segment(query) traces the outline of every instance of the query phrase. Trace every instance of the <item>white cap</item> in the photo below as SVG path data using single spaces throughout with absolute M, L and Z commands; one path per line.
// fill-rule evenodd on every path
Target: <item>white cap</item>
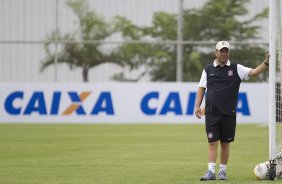
M 229 42 L 225 41 L 219 41 L 216 46 L 217 51 L 218 50 L 221 50 L 222 48 L 226 48 L 230 50 L 230 46 Z

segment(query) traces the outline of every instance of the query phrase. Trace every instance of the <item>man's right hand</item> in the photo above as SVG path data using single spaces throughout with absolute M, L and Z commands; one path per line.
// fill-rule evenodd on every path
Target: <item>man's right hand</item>
M 205 115 L 205 108 L 202 109 L 198 106 L 196 106 L 195 110 L 195 114 L 198 119 L 202 119 L 200 118 Z

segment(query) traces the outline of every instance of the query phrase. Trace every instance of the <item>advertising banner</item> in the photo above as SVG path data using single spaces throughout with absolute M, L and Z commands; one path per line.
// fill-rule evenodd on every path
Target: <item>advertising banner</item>
M 194 110 L 198 83 L 0 83 L 0 87 L 1 91 L 0 96 L 0 122 L 3 123 L 189 123 L 204 123 L 204 117 L 199 120 L 194 115 Z M 268 83 L 242 83 L 238 97 L 237 116 L 237 123 L 268 123 Z

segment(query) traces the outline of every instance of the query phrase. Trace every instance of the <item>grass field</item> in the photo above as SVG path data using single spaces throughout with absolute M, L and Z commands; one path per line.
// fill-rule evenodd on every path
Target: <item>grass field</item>
M 198 180 L 207 169 L 207 144 L 203 125 L 176 124 L 164 125 L 159 124 L 117 125 L 104 125 L 98 124 L 94 125 L 84 124 L 80 125 L 66 124 L 57 124 L 53 125 L 41 124 L 0 124 L 0 184 L 15 184 L 19 183 L 28 184 L 113 184 L 190 184 L 205 183 Z M 231 146 L 232 150 L 228 167 L 228 181 L 213 181 L 207 183 L 232 183 L 237 184 L 250 183 L 281 183 L 277 181 L 255 181 L 252 171 L 256 164 L 268 160 L 268 127 L 253 125 L 238 125 L 236 139 Z

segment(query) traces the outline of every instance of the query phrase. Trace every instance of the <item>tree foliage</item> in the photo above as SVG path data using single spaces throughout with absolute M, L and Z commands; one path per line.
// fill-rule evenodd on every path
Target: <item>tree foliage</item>
M 121 66 L 126 66 L 131 71 L 135 71 L 140 68 L 144 69 L 135 79 L 131 79 L 122 73 L 118 74 L 114 78 L 122 81 L 129 80 L 138 81 L 146 74 L 150 76 L 152 81 L 176 81 L 176 53 L 177 47 L 176 42 L 171 42 L 177 40 L 177 14 L 172 14 L 165 12 L 156 12 L 152 19 L 152 24 L 149 26 L 138 26 L 125 17 L 116 16 L 113 22 L 109 23 L 89 9 L 88 3 L 84 0 L 68 0 L 67 5 L 73 12 L 76 16 L 78 21 L 78 30 L 62 35 L 59 30 L 51 32 L 46 38 L 51 41 L 45 44 L 45 49 L 46 55 L 41 66 L 41 71 L 54 64 L 57 57 L 57 64 L 67 64 L 71 69 L 76 68 L 81 68 L 84 83 L 88 81 L 88 74 L 90 69 L 107 62 L 115 63 Z M 184 37 L 184 41 L 205 41 L 213 44 L 200 45 L 198 44 L 183 44 L 184 54 L 183 69 L 184 77 L 183 81 L 198 81 L 204 66 L 213 61 L 216 42 L 220 40 L 228 40 L 232 43 L 231 53 L 231 62 L 238 63 L 251 67 L 257 66 L 263 59 L 266 51 L 264 47 L 259 45 L 238 45 L 232 44 L 235 41 L 250 41 L 258 39 L 259 30 L 261 27 L 255 24 L 255 21 L 263 19 L 267 17 L 268 13 L 267 9 L 258 14 L 251 17 L 248 13 L 247 5 L 249 0 L 210 0 L 199 9 L 185 9 L 183 13 L 184 25 L 183 24 Z M 103 45 L 99 40 L 104 40 L 116 33 L 119 33 L 125 41 L 129 41 L 113 49 L 106 51 L 102 49 Z M 55 52 L 52 48 L 52 44 L 55 39 L 75 41 L 79 43 L 69 42 L 60 43 L 59 51 Z M 79 42 L 83 40 L 96 40 L 92 43 Z M 266 77 L 257 79 L 264 81 Z M 140 41 L 143 43 L 135 43 L 135 41 Z
M 47 39 L 51 41 L 44 45 L 46 55 L 43 61 L 41 66 L 41 70 L 43 70 L 50 66 L 55 64 L 55 57 L 57 57 L 57 64 L 67 64 L 71 69 L 76 68 L 81 68 L 82 70 L 83 81 L 86 82 L 88 81 L 88 74 L 90 69 L 99 65 L 107 62 L 114 63 L 119 65 L 123 65 L 122 60 L 118 58 L 118 54 L 114 49 L 110 52 L 106 52 L 101 49 L 102 44 L 98 42 L 90 43 L 79 43 L 80 41 L 85 40 L 103 40 L 111 36 L 114 32 L 112 26 L 104 20 L 94 12 L 90 10 L 88 4 L 83 0 L 68 0 L 67 4 L 78 18 L 78 25 L 79 29 L 72 33 L 68 33 L 64 35 L 61 35 L 59 30 L 54 31 L 47 36 Z M 69 41 L 60 45 L 60 49 L 58 52 L 54 52 L 54 48 L 52 51 L 52 42 L 57 38 L 59 40 Z M 72 42 L 71 41 L 76 41 L 76 43 Z
M 254 22 L 267 17 L 269 11 L 265 10 L 260 13 L 249 18 L 247 7 L 248 0 L 210 0 L 201 9 L 188 9 L 184 10 L 184 41 L 210 41 L 215 44 L 197 45 L 187 44 L 183 45 L 184 49 L 184 61 L 183 65 L 184 75 L 184 81 L 198 81 L 204 66 L 208 63 L 212 62 L 214 58 L 214 49 L 216 42 L 221 40 L 236 41 L 249 41 L 257 39 L 260 27 L 254 24 Z M 144 44 L 134 45 L 133 49 L 131 44 L 123 45 L 119 50 L 123 54 L 124 58 L 133 70 L 141 66 L 145 66 L 147 72 L 153 81 L 176 81 L 176 44 L 166 44 L 162 43 L 152 45 Z M 151 26 L 142 26 L 138 27 L 125 18 L 121 18 L 117 19 L 119 29 L 128 40 L 142 40 L 159 41 L 176 40 L 177 36 L 177 15 L 164 12 L 155 12 Z M 250 67 L 254 67 L 263 60 L 266 51 L 263 46 L 255 45 L 233 45 L 231 52 L 231 62 L 240 63 Z

